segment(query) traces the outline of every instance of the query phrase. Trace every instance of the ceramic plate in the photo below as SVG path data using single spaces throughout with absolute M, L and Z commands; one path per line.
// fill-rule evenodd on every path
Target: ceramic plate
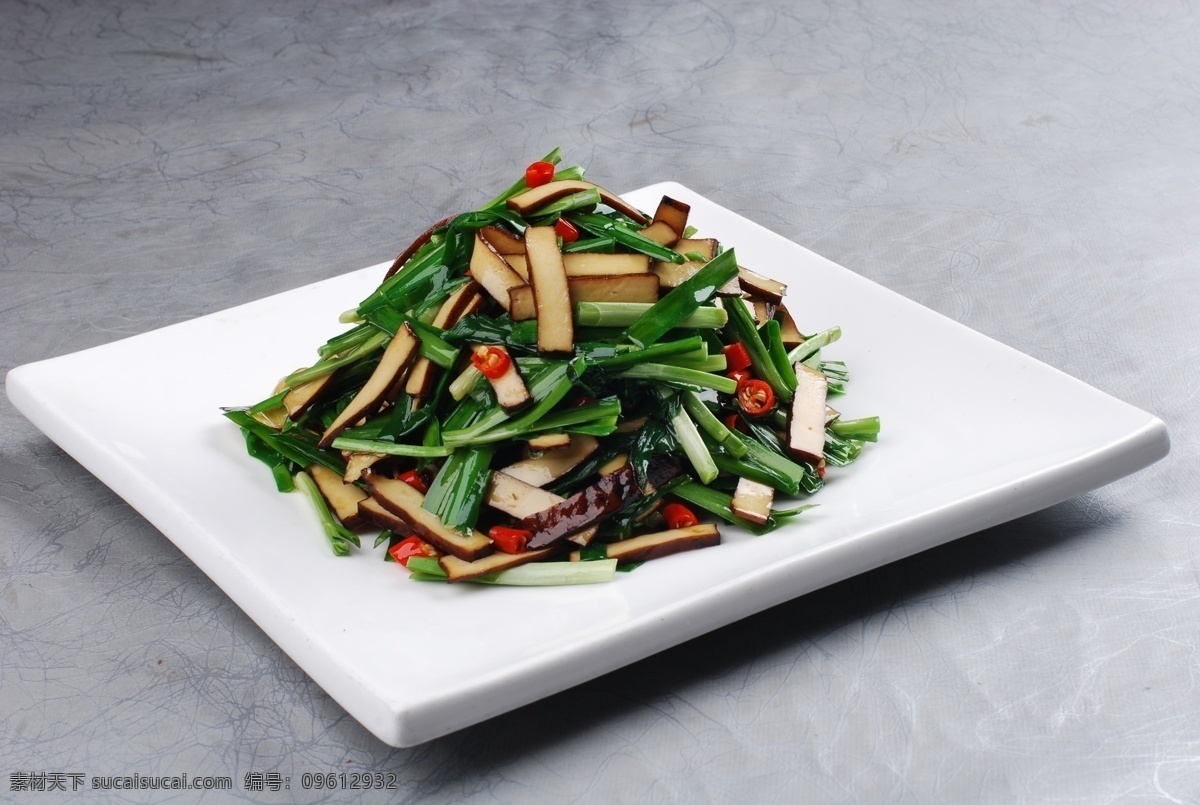
M 1166 455 L 1169 440 L 1162 421 L 858 276 L 682 187 L 666 182 L 627 195 L 636 206 L 652 210 L 663 193 L 693 204 L 692 221 L 703 234 L 736 246 L 740 263 L 790 284 L 789 306 L 804 331 L 841 326 L 843 339 L 826 350 L 826 358 L 846 360 L 853 379 L 836 405 L 848 417 L 879 414 L 883 438 L 849 468 L 831 470 L 817 507 L 773 534 L 758 538 L 723 525 L 723 545 L 652 562 L 608 584 L 560 588 L 512 588 L 414 583 L 378 550 L 334 558 L 303 495 L 275 493 L 269 471 L 246 455 L 239 431 L 220 416 L 220 406 L 249 404 L 263 398 L 282 374 L 311 361 L 316 346 L 338 329 L 337 316 L 369 293 L 383 276 L 384 264 L 101 347 L 13 369 L 6 381 L 10 399 L 32 422 L 157 526 L 344 708 L 384 742 L 412 746 L 539 699 L 796 596 L 959 537 L 1038 510 L 1129 474 Z M 300 320 L 313 323 L 307 336 L 281 340 L 272 335 Z M 928 377 L 921 366 L 937 366 L 937 378 Z M 919 344 L 920 365 L 907 353 Z

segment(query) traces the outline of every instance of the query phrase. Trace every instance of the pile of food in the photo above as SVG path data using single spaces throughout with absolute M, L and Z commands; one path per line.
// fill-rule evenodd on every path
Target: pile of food
M 652 217 L 584 178 L 581 168 L 560 169 L 557 149 L 483 208 L 435 223 L 398 256 L 380 286 L 341 320 L 350 326 L 318 348 L 318 361 L 283 378 L 268 400 L 224 412 L 244 433 L 249 454 L 270 466 L 280 492 L 299 488 L 310 496 L 335 555 L 362 546 L 356 531 L 382 529 L 374 545 L 389 543 L 386 557 L 407 568 L 415 579 L 519 584 L 590 583 L 648 560 L 720 543 L 716 518 L 761 535 L 810 506 L 777 507 L 776 496 L 812 495 L 823 485 L 826 467 L 848 465 L 880 431 L 877 417 L 845 419 L 828 402 L 848 381 L 845 364 L 823 359 L 822 350 L 841 335 L 837 327 L 803 334 L 784 304 L 785 285 L 738 263 L 734 249 L 688 225 L 689 205 L 664 196 Z

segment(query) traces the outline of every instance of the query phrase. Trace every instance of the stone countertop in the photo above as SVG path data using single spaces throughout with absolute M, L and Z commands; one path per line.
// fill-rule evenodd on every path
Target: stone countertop
M 936 2 L 653 4 L 315 3 L 160 2 L 46 3 L 6 3 L 0 51 L 0 370 L 123 338 L 389 259 L 427 223 L 472 204 L 556 144 L 616 190 L 673 179 L 867 277 L 1162 418 L 1172 433 L 1172 455 L 1136 475 L 1070 501 L 805 596 L 547 699 L 414 749 L 394 750 L 373 738 L 322 691 L 158 531 L 0 399 L 0 790 L 9 798 L 35 774 L 130 775 L 230 775 L 236 795 L 265 802 L 322 801 L 328 792 L 298 790 L 304 772 L 392 773 L 402 799 L 437 802 L 1200 801 L 1200 549 L 1198 250 L 1200 231 L 1200 10 L 1194 3 Z M 280 774 L 291 791 L 248 791 L 246 773 Z M 105 799 L 190 801 L 195 795 L 90 792 Z

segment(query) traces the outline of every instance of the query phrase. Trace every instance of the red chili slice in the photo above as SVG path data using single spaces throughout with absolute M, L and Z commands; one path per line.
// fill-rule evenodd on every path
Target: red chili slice
M 488 536 L 500 551 L 511 554 L 517 554 L 525 552 L 529 540 L 532 536 L 532 531 L 501 525 L 495 525 L 489 531 Z
M 409 470 L 399 475 L 397 479 L 403 481 L 423 494 L 428 493 L 428 486 L 424 478 L 414 470 Z
M 722 351 L 726 358 L 727 362 L 726 371 L 734 371 L 744 369 L 750 366 L 752 362 L 747 349 L 740 341 L 724 347 Z
M 564 243 L 571 243 L 577 241 L 580 235 L 579 230 L 569 221 L 560 217 L 554 227 L 556 234 L 561 238 Z
M 735 413 L 728 416 L 723 422 L 726 428 L 732 431 L 744 431 L 739 415 Z
M 527 187 L 531 188 L 536 187 L 552 181 L 555 171 L 555 167 L 551 162 L 539 161 L 533 163 L 527 167 L 525 175 Z
M 436 552 L 432 547 L 417 536 L 410 536 L 398 542 L 389 548 L 388 552 L 396 562 L 407 568 L 408 559 L 415 556 L 437 556 Z
M 762 380 L 754 378 L 748 378 L 739 382 L 736 395 L 739 405 L 748 416 L 759 417 L 766 415 L 773 409 L 775 404 L 775 395 L 769 384 Z
M 727 377 L 735 381 L 738 385 L 740 387 L 743 382 L 754 377 L 750 369 L 742 368 L 726 372 Z
M 678 503 L 670 503 L 663 508 L 663 516 L 669 528 L 674 529 L 689 527 L 694 526 L 698 524 L 698 520 L 694 513 L 688 508 L 682 504 Z
M 488 346 L 485 351 L 473 353 L 471 357 L 472 364 L 489 379 L 495 380 L 502 376 L 508 369 L 511 364 L 511 360 L 506 350 L 497 346 Z

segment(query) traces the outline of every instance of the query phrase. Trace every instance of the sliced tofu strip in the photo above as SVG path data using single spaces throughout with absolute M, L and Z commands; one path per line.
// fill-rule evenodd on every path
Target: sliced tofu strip
M 698 253 L 706 260 L 710 260 L 716 255 L 718 243 L 715 239 L 709 238 L 703 239 L 681 239 L 671 248 L 675 251 L 681 254 Z
M 411 364 L 418 352 L 419 340 L 406 322 L 388 344 L 377 366 L 362 388 L 342 412 L 326 430 L 319 441 L 320 447 L 329 447 L 333 441 L 342 431 L 364 417 L 374 413 L 385 400 L 388 394 Z
M 507 206 L 521 215 L 526 215 L 552 202 L 571 194 L 592 189 L 598 190 L 603 203 L 627 216 L 639 224 L 648 224 L 649 220 L 645 215 L 614 194 L 589 182 L 581 180 L 558 180 L 527 190 L 507 200 Z M 528 233 L 526 233 L 527 248 L 528 250 Z
M 505 411 L 511 414 L 527 406 L 533 400 L 517 368 L 516 362 L 509 357 L 509 362 L 505 372 L 496 378 L 484 376 L 492 387 L 498 402 Z M 476 345 L 471 348 L 475 355 L 486 355 L 490 349 L 500 350 L 508 355 L 507 351 L 503 346 L 495 345 Z
M 283 404 L 290 418 L 295 419 L 305 412 L 319 399 L 323 392 L 331 386 L 335 373 L 331 373 L 302 384 L 288 391 L 283 400 Z
M 654 261 L 651 269 L 659 278 L 661 288 L 674 288 L 697 272 L 705 263 L 690 260 L 682 264 Z M 716 239 L 681 239 L 670 248 L 681 254 L 697 253 L 707 261 L 712 259 L 716 254 L 718 245 Z M 741 296 L 742 292 L 736 277 L 718 289 L 717 296 Z
M 499 226 L 492 225 L 481 228 L 479 232 L 495 250 L 499 254 L 503 256 L 516 255 L 523 255 L 525 251 L 524 241 L 518 236 Z
M 509 306 L 509 291 L 513 288 L 525 285 L 525 280 L 513 270 L 477 230 L 470 263 L 470 271 L 473 278 L 494 298 L 507 310 Z
M 529 280 L 527 256 L 523 253 L 504 256 L 505 261 L 527 284 Z
M 543 452 L 551 450 L 564 449 L 570 446 L 571 442 L 570 434 L 565 433 L 542 433 L 526 441 L 530 450 L 536 452 Z
M 714 546 L 720 544 L 720 533 L 714 524 L 701 524 L 693 526 L 648 534 L 607 544 L 606 549 L 607 559 L 617 559 L 619 564 L 652 560 L 681 552 Z M 579 551 L 573 551 L 570 556 L 570 561 L 582 561 Z
M 652 270 L 658 276 L 661 289 L 670 289 L 676 287 L 700 270 L 706 264 L 696 261 L 690 261 L 680 264 L 661 262 L 656 261 Z M 735 276 L 716 291 L 718 296 L 740 297 L 742 293 Z
M 792 317 L 787 309 L 784 305 L 778 304 L 775 310 L 775 316 L 780 322 L 780 330 L 781 338 L 785 347 L 789 350 L 793 349 L 806 341 L 799 331 Z
M 385 279 L 393 275 L 423 246 L 428 243 L 437 229 L 447 225 L 451 222 L 452 217 L 447 217 L 432 225 L 408 246 L 395 260 L 385 275 Z
M 481 288 L 477 283 L 472 281 L 464 285 L 450 295 L 441 305 L 431 324 L 439 329 L 448 329 L 470 312 L 479 308 L 483 303 Z M 404 390 L 409 395 L 424 397 L 430 393 L 439 368 L 425 357 L 418 357 L 409 373 Z
M 474 529 L 465 535 L 443 525 L 437 515 L 422 508 L 424 495 L 405 482 L 368 473 L 366 480 L 376 501 L 407 524 L 413 531 L 442 552 L 452 554 L 466 561 L 473 561 L 493 552 L 492 542 L 485 536 Z
M 671 246 L 679 240 L 680 233 L 676 231 L 667 223 L 661 221 L 657 221 L 640 230 L 639 234 L 664 246 Z
M 571 443 L 567 448 L 550 452 L 518 461 L 502 469 L 503 473 L 535 487 L 543 487 L 569 472 L 595 452 L 599 446 L 599 442 L 595 437 L 585 434 L 571 435 Z
M 510 554 L 498 552 L 471 562 L 467 562 L 454 556 L 444 556 L 439 558 L 439 564 L 446 573 L 448 582 L 465 581 L 521 565 L 547 557 L 556 552 L 555 547 L 540 550 L 528 551 L 518 554 Z
M 358 505 L 360 501 L 369 497 L 358 486 L 344 483 L 341 476 L 324 466 L 315 463 L 309 465 L 307 469 L 319 490 L 329 504 L 336 517 L 348 528 L 355 528 L 362 524 L 363 519 L 360 515 Z
M 569 357 L 573 354 L 574 344 L 573 313 L 565 270 L 553 227 L 528 227 L 525 235 L 530 278 L 537 310 L 538 331 L 537 344 L 539 354 L 544 356 Z
M 762 327 L 774 317 L 774 312 L 775 308 L 774 304 L 757 298 L 751 298 L 752 312 L 757 327 Z
M 379 461 L 388 458 L 385 454 L 371 453 L 350 453 L 343 450 L 343 455 L 346 460 L 347 468 L 343 478 L 344 483 L 352 483 L 360 479 L 363 472 Z
M 772 487 L 744 478 L 740 478 L 732 498 L 732 508 L 735 514 L 760 525 L 765 524 L 770 516 L 775 491 Z
M 628 460 L 628 455 L 624 453 L 619 453 L 611 458 L 600 466 L 597 471 L 597 475 L 604 476 L 621 468 Z
M 756 273 L 739 265 L 738 281 L 742 289 L 753 296 L 760 297 L 776 305 L 781 304 L 786 291 L 786 285 Z
M 789 415 L 787 449 L 792 456 L 815 465 L 823 459 L 825 435 L 826 398 L 828 382 L 825 375 L 797 361 L 794 367 L 798 382 Z
M 503 471 L 492 472 L 492 477 L 488 487 L 486 501 L 488 505 L 516 519 L 521 520 L 561 502 L 563 498 L 555 493 L 533 486 L 510 475 Z
M 386 509 L 375 499 L 371 497 L 366 497 L 358 503 L 360 515 L 363 519 L 381 529 L 390 530 L 403 537 L 410 536 L 414 533 L 409 524 Z
M 690 211 L 690 205 L 684 202 L 676 200 L 664 195 L 657 208 L 653 218 L 655 223 L 663 223 L 669 226 L 675 232 L 677 237 L 682 237 L 687 225 L 688 218 Z
M 611 276 L 590 276 L 569 278 L 567 282 L 569 295 L 572 307 L 580 302 L 624 302 L 653 303 L 658 301 L 659 296 L 660 280 L 654 273 Z M 529 285 L 510 291 L 510 316 L 516 321 L 535 318 L 537 312 L 533 290 Z
M 505 513 L 518 520 L 523 520 L 562 502 L 563 498 L 556 494 L 530 485 L 503 472 L 493 472 L 488 489 L 486 501 L 489 506 Z M 573 542 L 582 545 L 588 545 L 599 529 L 591 527 L 569 538 Z
M 649 257 L 642 254 L 609 254 L 581 252 L 562 255 L 567 277 L 608 276 L 631 274 L 643 274 L 649 272 Z
M 825 413 L 825 423 L 827 424 L 839 418 L 840 416 L 840 412 L 826 404 Z
M 531 549 L 543 548 L 557 543 L 569 536 L 596 525 L 642 495 L 632 466 L 627 464 L 621 469 L 602 477 L 562 502 L 522 520 L 522 527 L 530 530 L 533 535 L 527 546 Z

